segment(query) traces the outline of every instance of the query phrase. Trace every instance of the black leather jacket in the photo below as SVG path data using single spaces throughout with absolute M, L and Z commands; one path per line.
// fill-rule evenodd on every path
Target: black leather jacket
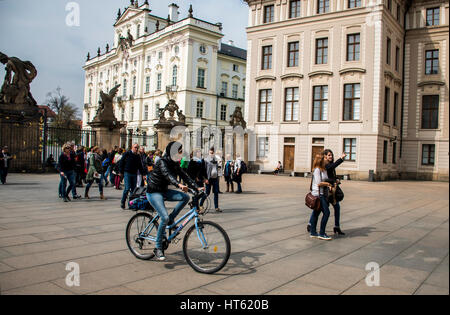
M 168 185 L 172 184 L 177 187 L 180 184 L 177 180 L 177 175 L 179 175 L 189 187 L 194 189 L 198 189 L 198 186 L 194 182 L 181 168 L 178 162 L 176 162 L 170 159 L 170 156 L 164 155 L 154 166 L 153 171 L 149 175 L 147 189 L 147 193 L 160 192 L 164 192 L 168 190 Z

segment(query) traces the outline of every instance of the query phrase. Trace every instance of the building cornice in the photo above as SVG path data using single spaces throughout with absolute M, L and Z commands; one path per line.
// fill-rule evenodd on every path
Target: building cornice
M 437 80 L 435 81 L 423 81 L 418 83 L 417 86 L 420 87 L 431 85 L 444 86 L 445 86 L 445 82 L 441 81 L 437 81 Z
M 316 76 L 322 75 L 333 76 L 333 72 L 332 71 L 318 70 L 320 71 L 316 71 L 308 73 L 308 75 L 310 78 Z
M 339 74 L 343 75 L 343 74 L 355 72 L 362 73 L 366 73 L 366 69 L 355 67 L 351 67 L 353 68 L 347 68 L 339 70 Z
M 271 80 L 276 81 L 276 77 L 275 76 L 267 75 L 261 75 L 263 76 L 259 76 L 255 78 L 255 81 L 267 80 Z

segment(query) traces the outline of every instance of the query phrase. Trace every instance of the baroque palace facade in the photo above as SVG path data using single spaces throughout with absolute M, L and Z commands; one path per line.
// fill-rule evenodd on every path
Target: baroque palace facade
M 186 18 L 179 19 L 178 5 L 169 4 L 169 14 L 167 18 L 162 18 L 152 14 L 147 0 L 141 6 L 136 0 L 131 2 L 124 12 L 119 11 L 114 27 L 114 43 L 112 47 L 107 46 L 103 54 L 99 48 L 96 57 L 89 56 L 84 66 L 85 74 L 85 104 L 83 112 L 83 127 L 88 128 L 97 111 L 100 91 L 107 92 L 117 85 L 121 85 L 114 103 L 115 117 L 124 124 L 127 134 L 154 135 L 153 125 L 159 120 L 160 109 L 164 108 L 168 102 L 167 91 L 176 92 L 176 102 L 186 119 L 186 124 L 192 130 L 192 126 L 217 126 L 222 129 L 229 124 L 230 118 L 236 107 L 244 108 L 246 64 L 246 51 L 235 46 L 231 41 L 227 44 L 220 43 L 223 36 L 221 23 L 213 24 L 194 17 L 192 5 Z
M 257 134 L 256 163 L 260 169 L 273 170 L 280 160 L 286 171 L 310 172 L 314 155 L 326 148 L 332 149 L 336 156 L 346 151 L 346 162 L 338 168 L 338 174 L 348 175 L 353 179 L 419 179 L 448 180 L 449 154 L 449 76 L 449 0 L 246 0 L 249 10 L 247 65 L 247 88 L 245 117 L 249 127 Z

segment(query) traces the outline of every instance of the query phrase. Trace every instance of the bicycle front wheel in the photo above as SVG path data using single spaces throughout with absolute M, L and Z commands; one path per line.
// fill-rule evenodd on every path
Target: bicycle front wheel
M 156 244 L 147 238 L 156 239 L 158 228 L 158 223 L 156 220 L 151 223 L 153 218 L 150 214 L 141 212 L 133 216 L 130 220 L 127 226 L 126 231 L 126 239 L 129 250 L 138 258 L 143 260 L 147 260 L 153 258 L 154 256 L 153 250 Z
M 186 260 L 191 267 L 196 271 L 201 273 L 212 274 L 222 269 L 226 264 L 229 258 L 231 251 L 231 247 L 229 238 L 226 232 L 216 223 L 208 221 L 202 222 L 198 221 L 198 230 L 195 225 L 191 226 L 185 235 L 183 242 L 183 252 Z

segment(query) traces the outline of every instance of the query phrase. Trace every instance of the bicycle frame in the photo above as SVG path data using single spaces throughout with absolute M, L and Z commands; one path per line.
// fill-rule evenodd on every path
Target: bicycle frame
M 176 237 L 191 220 L 195 218 L 195 225 L 198 237 L 204 249 L 208 247 L 206 239 L 203 233 L 199 228 L 198 224 L 199 220 L 199 215 L 197 212 L 197 207 L 194 207 L 184 215 L 171 225 L 166 227 L 166 230 L 169 230 L 173 228 L 183 221 L 183 223 L 179 225 L 178 229 L 173 232 L 167 239 L 169 243 Z M 157 214 L 153 219 L 139 235 L 140 238 L 154 242 L 156 242 L 156 237 L 148 236 L 143 236 L 149 234 L 154 228 L 153 222 L 159 220 L 159 214 Z

